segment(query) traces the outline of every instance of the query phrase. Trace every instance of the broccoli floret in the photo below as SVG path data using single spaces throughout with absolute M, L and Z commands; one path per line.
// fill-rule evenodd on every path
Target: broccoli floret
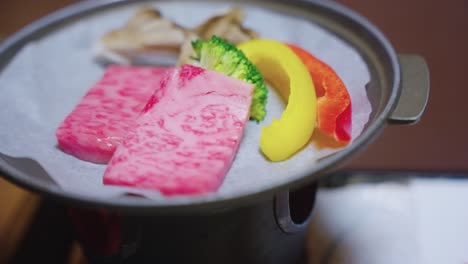
M 235 45 L 217 36 L 214 36 L 210 39 L 205 41 L 199 39 L 192 41 L 192 46 L 195 52 L 191 63 L 204 68 L 213 70 L 243 81 L 250 83 L 254 86 L 252 101 L 250 109 L 250 119 L 258 122 L 263 120 L 266 114 L 266 109 L 267 95 L 268 91 L 262 75 L 255 65 L 250 62 L 243 52 L 238 49 Z

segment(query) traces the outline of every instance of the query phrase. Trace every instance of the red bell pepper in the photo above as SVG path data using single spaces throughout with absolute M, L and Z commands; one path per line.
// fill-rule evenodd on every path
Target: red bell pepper
M 350 95 L 342 81 L 332 68 L 305 50 L 293 44 L 287 44 L 303 62 L 307 67 L 315 86 L 317 98 L 317 127 L 327 135 L 333 137 L 336 141 L 347 142 L 351 141 L 351 130 L 352 120 L 351 115 L 352 111 Z

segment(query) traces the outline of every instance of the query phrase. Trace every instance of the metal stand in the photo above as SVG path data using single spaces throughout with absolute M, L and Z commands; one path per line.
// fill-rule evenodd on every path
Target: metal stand
M 217 263 L 231 264 L 246 263 L 266 263 L 270 264 L 299 263 L 304 262 L 304 238 L 315 200 L 317 182 L 294 191 L 287 191 L 277 194 L 274 199 L 258 203 L 248 207 L 233 209 L 228 209 L 210 214 L 148 217 L 150 216 L 107 215 L 103 217 L 103 213 L 95 213 L 101 221 L 81 221 L 79 213 L 71 216 L 75 218 L 73 222 L 81 224 L 78 233 L 91 263 L 202 263 L 206 264 Z M 96 234 L 96 228 L 108 238 L 114 237 L 114 240 L 96 239 L 104 243 L 115 243 L 117 238 L 121 241 L 117 247 L 110 245 L 95 245 L 93 249 L 84 238 L 91 233 Z M 114 224 L 107 226 L 107 233 L 102 231 L 106 228 L 105 222 Z M 86 228 L 85 222 L 95 225 Z M 114 230 L 117 226 L 121 230 Z

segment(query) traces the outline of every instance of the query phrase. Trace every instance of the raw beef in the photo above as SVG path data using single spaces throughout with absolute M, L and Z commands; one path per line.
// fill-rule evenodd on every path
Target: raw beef
M 185 65 L 178 69 L 172 69 L 168 77 L 161 82 L 161 86 L 149 101 L 142 114 L 136 121 L 136 126 L 129 131 L 122 144 L 118 147 L 107 168 L 104 175 L 104 183 L 108 184 L 130 186 L 157 190 L 166 195 L 187 194 L 201 194 L 217 190 L 221 184 L 234 158 L 243 135 L 244 126 L 248 119 L 253 87 L 249 84 L 213 71 L 207 71 L 194 66 Z
M 129 129 L 133 127 L 136 119 L 154 92 L 159 86 L 167 69 L 163 68 L 120 66 L 109 66 L 102 77 L 87 93 L 75 108 L 60 125 L 56 131 L 58 146 L 65 152 L 83 160 L 98 163 L 107 163 Z

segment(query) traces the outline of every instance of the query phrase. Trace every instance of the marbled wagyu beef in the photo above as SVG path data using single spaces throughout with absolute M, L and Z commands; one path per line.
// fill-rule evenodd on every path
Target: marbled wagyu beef
M 244 126 L 248 120 L 253 86 L 245 82 L 234 79 L 213 71 L 204 70 L 194 66 L 185 65 L 180 68 L 168 70 L 166 77 L 151 98 L 134 126 L 130 129 L 123 142 L 117 149 L 105 172 L 103 182 L 107 184 L 137 187 L 157 190 L 166 195 L 187 194 L 201 194 L 217 190 L 221 184 L 234 158 L 242 138 Z
M 121 143 L 124 135 L 133 127 L 137 118 L 153 93 L 157 89 L 167 68 L 120 66 L 109 66 L 100 80 L 92 87 L 60 125 L 56 131 L 59 148 L 65 152 L 83 160 L 98 163 L 107 163 L 114 152 L 117 145 Z

